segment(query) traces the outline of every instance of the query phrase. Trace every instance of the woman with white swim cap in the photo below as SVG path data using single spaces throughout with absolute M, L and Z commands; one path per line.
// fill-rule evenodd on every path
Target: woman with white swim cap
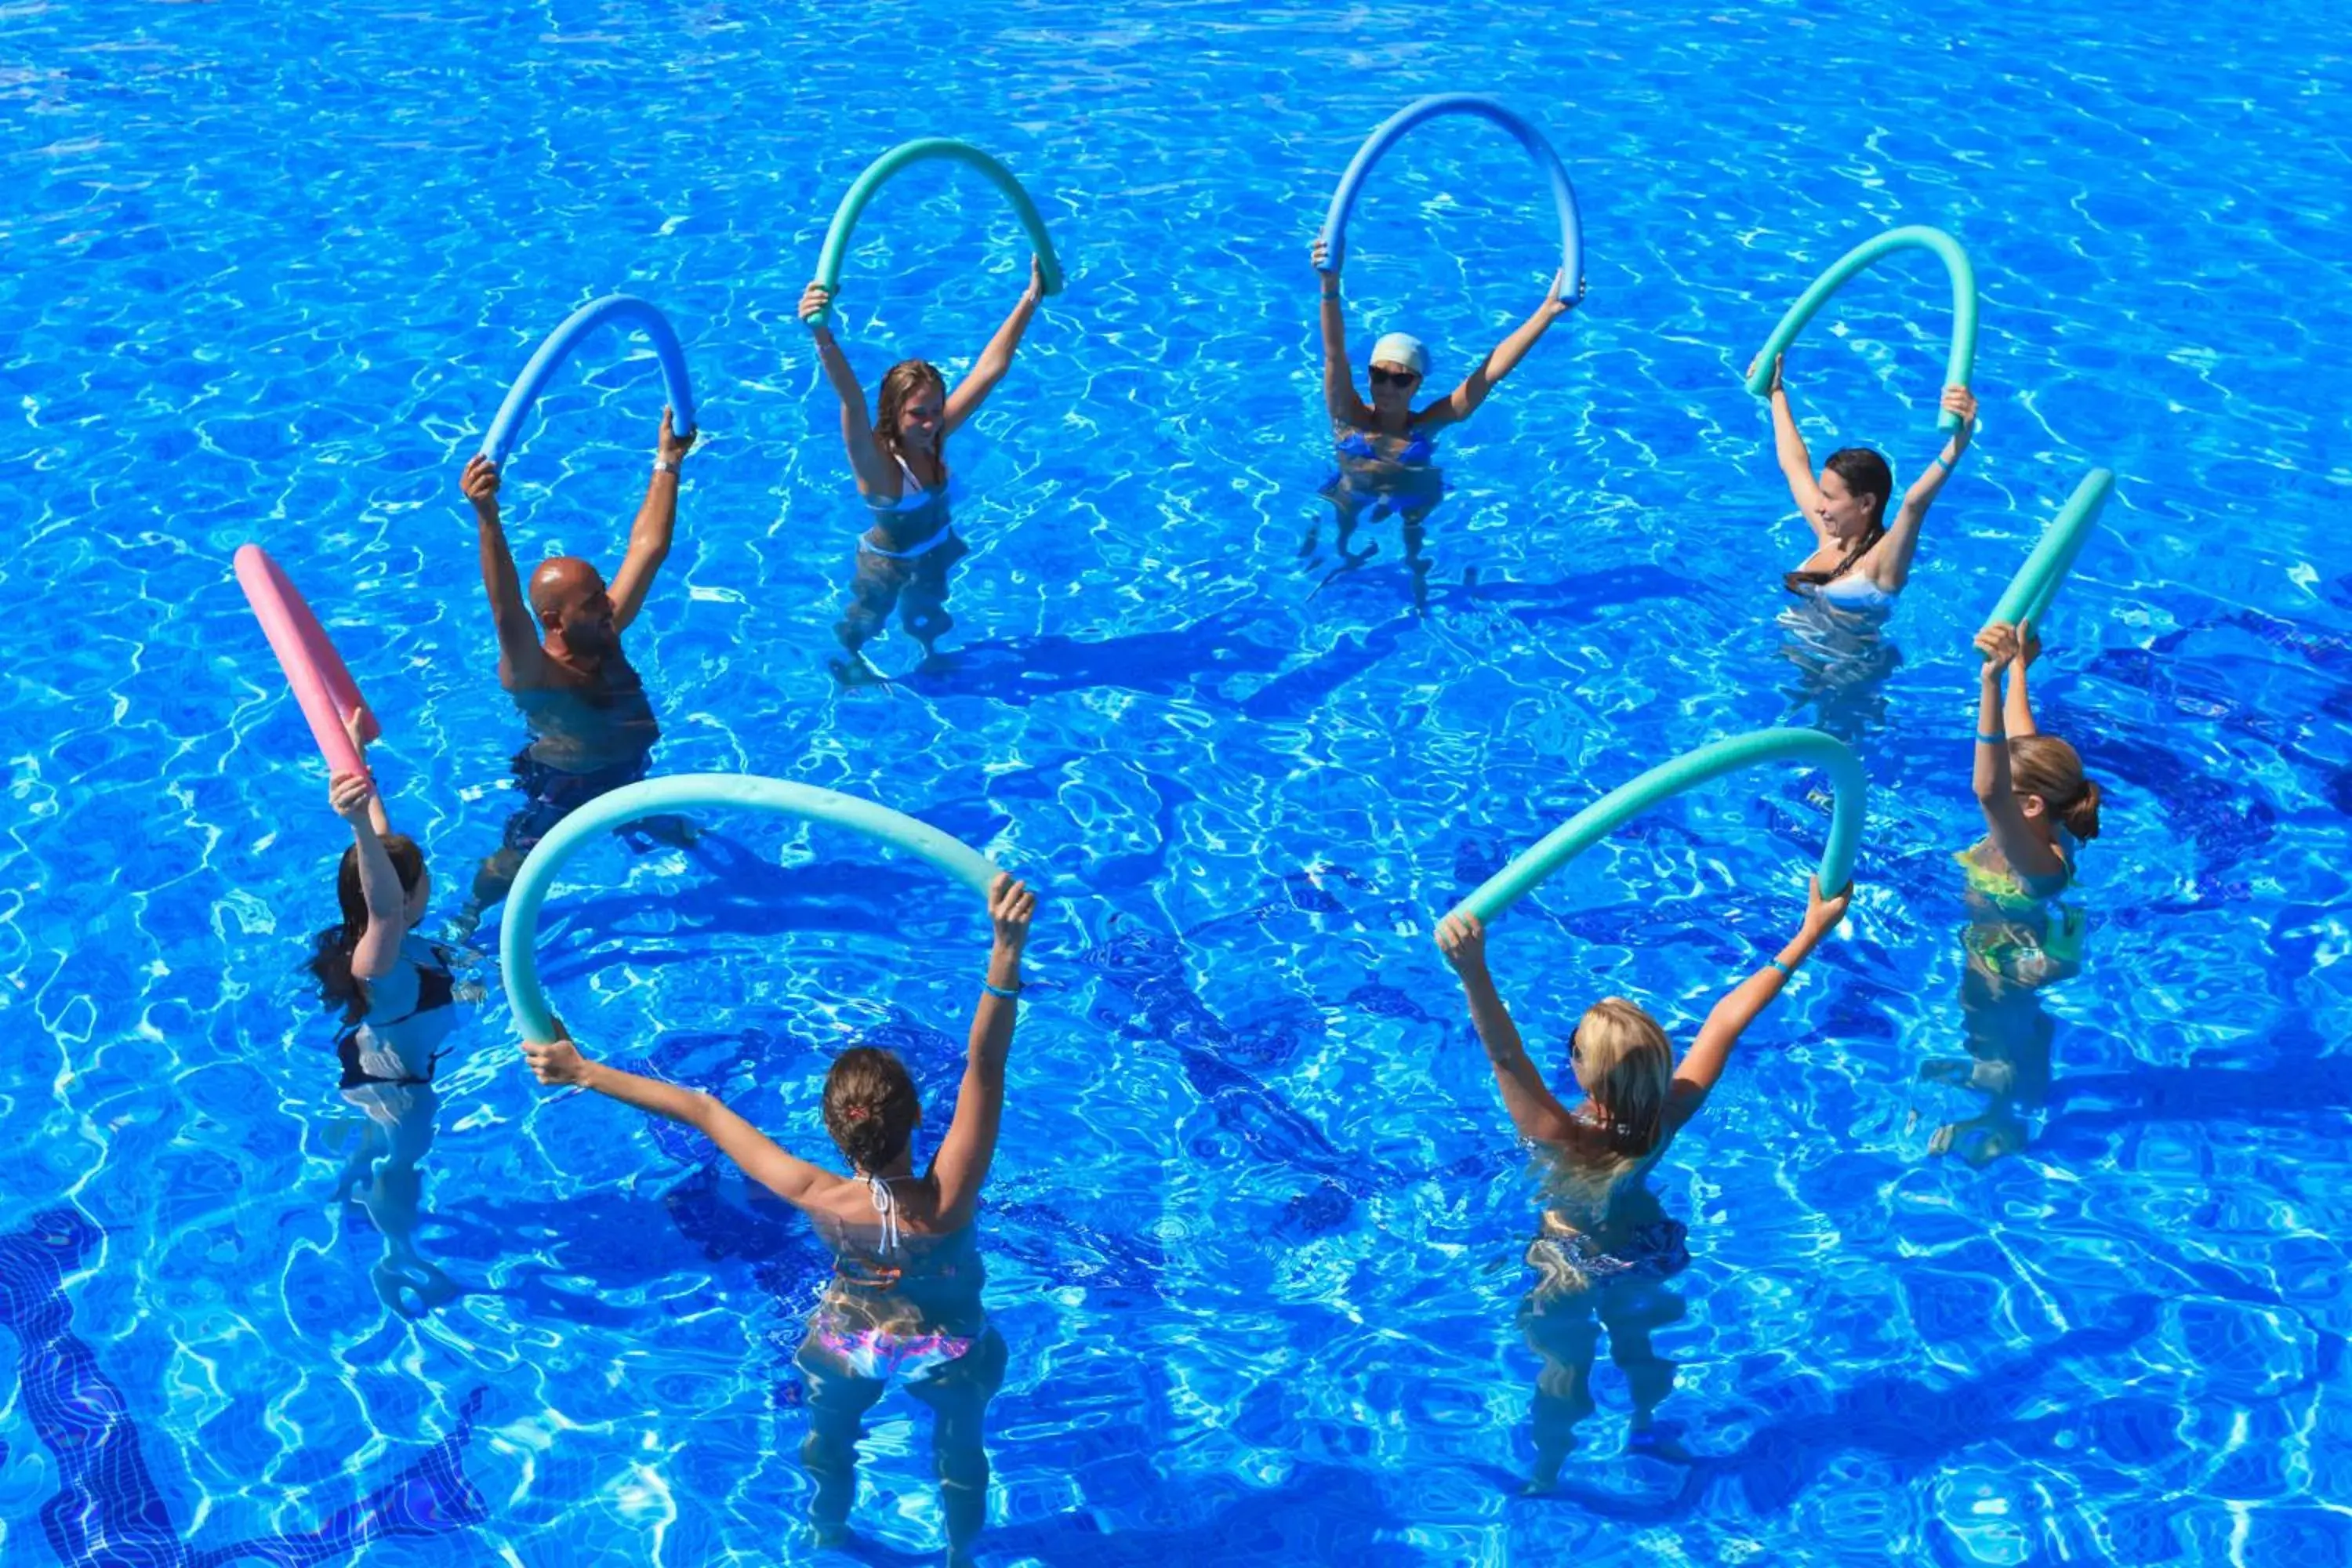
M 1430 355 L 1419 339 L 1402 331 L 1388 332 L 1376 341 L 1369 363 L 1370 402 L 1359 394 L 1348 359 L 1347 327 L 1337 270 L 1322 271 L 1328 246 L 1318 237 L 1311 256 L 1320 279 L 1320 315 L 1326 403 L 1337 439 L 1338 471 L 1322 492 L 1339 510 L 1341 572 L 1360 564 L 1370 555 L 1349 556 L 1346 544 L 1367 506 L 1375 507 L 1375 516 L 1400 513 L 1414 579 L 1416 605 L 1423 603 L 1427 563 L 1419 555 L 1423 522 L 1443 496 L 1442 474 L 1433 465 L 1435 432 L 1469 416 L 1570 305 L 1560 298 L 1562 279 L 1556 276 L 1542 303 L 1447 395 L 1415 410 L 1412 402 L 1430 370 Z M 1312 534 L 1302 555 L 1312 554 L 1317 542 Z

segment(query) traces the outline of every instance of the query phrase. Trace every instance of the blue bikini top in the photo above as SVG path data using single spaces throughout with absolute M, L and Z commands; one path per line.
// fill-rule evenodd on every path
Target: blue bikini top
M 1392 460 L 1405 464 L 1426 464 L 1434 457 L 1434 442 L 1430 437 L 1412 434 Z M 1368 459 L 1379 459 L 1382 456 L 1367 435 L 1360 430 L 1351 430 L 1338 443 L 1338 451 L 1343 455 Z

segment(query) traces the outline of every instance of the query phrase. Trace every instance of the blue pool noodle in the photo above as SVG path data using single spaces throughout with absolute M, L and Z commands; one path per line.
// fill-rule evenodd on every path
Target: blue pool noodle
M 608 322 L 633 322 L 650 337 L 663 374 L 675 432 L 681 437 L 697 429 L 697 411 L 680 344 L 672 326 L 654 305 L 632 295 L 612 294 L 588 303 L 570 315 L 543 341 L 507 394 L 480 446 L 480 455 L 502 466 L 515 441 L 521 425 L 551 375 L 588 334 Z
M 1445 115 L 1467 115 L 1487 120 L 1505 129 L 1518 141 L 1548 181 L 1559 225 L 1561 244 L 1561 297 L 1570 307 L 1581 301 L 1585 289 L 1580 218 L 1573 187 L 1554 148 L 1532 124 L 1496 100 L 1475 94 L 1440 94 L 1419 99 L 1381 123 L 1361 144 L 1342 176 L 1328 211 L 1322 236 L 1328 248 L 1321 270 L 1337 273 L 1345 258 L 1347 222 L 1361 186 L 1381 158 L 1402 135 L 1429 120 Z
M 940 829 L 867 800 L 817 787 L 758 775 L 696 773 L 642 781 L 598 796 L 564 817 L 525 858 L 507 899 L 500 937 L 500 960 L 512 1014 L 526 1040 L 552 1039 L 555 1025 L 539 978 L 535 949 L 541 907 L 557 875 L 577 851 L 598 835 L 651 816 L 702 808 L 751 809 L 842 826 L 919 857 L 984 898 L 1000 869 L 983 856 Z

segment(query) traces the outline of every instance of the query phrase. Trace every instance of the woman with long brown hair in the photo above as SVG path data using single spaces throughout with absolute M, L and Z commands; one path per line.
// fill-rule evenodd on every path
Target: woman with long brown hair
M 854 1047 L 836 1058 L 828 1073 L 822 1108 L 826 1130 L 852 1169 L 845 1177 L 791 1155 L 714 1097 L 590 1061 L 567 1037 L 524 1047 L 541 1083 L 577 1085 L 700 1131 L 752 1179 L 806 1214 L 836 1260 L 836 1271 L 812 1317 L 795 1361 L 806 1383 L 810 1426 L 801 1453 L 815 1487 L 810 1520 L 817 1545 L 845 1542 L 862 1416 L 897 1376 L 933 1414 L 933 1445 L 952 1563 L 963 1563 L 985 1520 L 990 1471 L 982 1439 L 985 1409 L 1005 1376 L 1006 1348 L 982 1305 L 985 1272 L 972 1225 L 1002 1124 L 1006 1068 L 1021 985 L 1021 962 L 1036 900 L 1024 884 L 1000 875 L 989 894 L 994 937 L 952 1121 L 927 1171 L 916 1173 L 912 1137 L 923 1120 L 917 1087 L 898 1057 L 883 1049 Z
M 1826 898 L 1814 881 L 1803 923 L 1780 953 L 1719 999 L 1679 1062 L 1665 1031 L 1644 1010 L 1624 998 L 1603 998 L 1586 1010 L 1570 1038 L 1570 1065 L 1585 1099 L 1572 1110 L 1553 1095 L 1530 1057 L 1487 968 L 1484 924 L 1474 915 L 1449 916 L 1439 925 L 1438 942 L 1463 982 L 1474 1026 L 1491 1063 L 1515 1131 L 1546 1152 L 1545 1212 L 1527 1258 L 1538 1277 L 1521 1310 L 1521 1328 L 1543 1362 L 1532 1410 L 1538 1459 L 1530 1489 L 1549 1489 L 1575 1439 L 1575 1426 L 1593 1410 L 1589 1381 L 1601 1328 L 1609 1330 L 1612 1353 L 1633 1388 L 1634 1442 L 1650 1443 L 1655 1407 L 1671 1389 L 1674 1370 L 1651 1349 L 1649 1333 L 1680 1315 L 1680 1303 L 1660 1286 L 1688 1263 L 1685 1226 L 1664 1215 L 1644 1177 L 1705 1102 L 1741 1035 L 1844 914 L 1852 889 Z
M 910 359 L 895 363 L 883 376 L 875 414 L 869 418 L 862 385 L 831 330 L 821 321 L 812 329 L 824 370 L 840 403 L 843 437 L 860 494 L 873 517 L 860 542 L 848 604 L 835 632 L 847 658 L 832 662 L 833 672 L 845 683 L 880 678 L 860 651 L 898 607 L 903 626 L 922 645 L 927 662 L 937 657 L 936 642 L 953 624 L 944 606 L 948 569 L 968 552 L 951 521 L 945 441 L 976 413 L 1007 371 L 1045 289 L 1039 265 L 1033 256 L 1028 286 L 965 377 L 950 392 L 939 370 L 925 360 Z M 824 285 L 810 283 L 798 308 L 804 321 L 829 309 L 833 295 Z

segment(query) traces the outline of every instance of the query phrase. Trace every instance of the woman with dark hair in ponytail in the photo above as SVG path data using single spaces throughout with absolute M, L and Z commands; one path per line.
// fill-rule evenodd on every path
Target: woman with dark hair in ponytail
M 752 1179 L 807 1214 L 836 1259 L 836 1274 L 816 1308 L 795 1360 L 806 1381 L 810 1426 L 801 1452 L 815 1487 L 810 1522 L 819 1545 L 845 1542 L 861 1419 L 896 1373 L 933 1413 L 933 1441 L 952 1562 L 964 1563 L 986 1517 L 990 1469 L 982 1442 L 984 1410 L 1005 1375 L 1006 1348 L 981 1302 L 984 1271 L 971 1221 L 995 1151 L 1021 979 L 1021 960 L 1036 900 L 1024 884 L 1000 875 L 988 896 L 995 936 L 952 1121 L 927 1171 L 916 1173 L 911 1137 L 923 1120 L 915 1083 L 892 1052 L 866 1047 L 844 1051 L 829 1069 L 822 1108 L 826 1129 L 852 1168 L 846 1178 L 791 1155 L 713 1097 L 590 1061 L 567 1037 L 524 1047 L 541 1083 L 577 1085 L 700 1131 Z
M 1780 359 L 1775 358 L 1769 391 L 1778 459 L 1792 497 L 1813 532 L 1816 547 L 1801 567 L 1783 577 L 1788 588 L 1843 612 L 1884 620 L 1906 584 L 1925 516 L 1970 442 L 1978 404 L 1967 387 L 1947 386 L 1939 405 L 1960 418 L 1959 426 L 1906 493 L 1891 521 L 1886 515 L 1895 480 L 1885 458 L 1867 447 L 1846 447 L 1831 454 L 1817 478 L 1782 380 Z
M 1971 1088 L 1990 1097 L 1981 1115 L 1938 1127 L 1929 1141 L 1932 1153 L 1954 1152 L 1979 1166 L 2021 1147 L 2027 1137 L 2020 1109 L 2039 1105 L 2049 1085 L 2054 1026 L 2043 1010 L 2040 992 L 2080 969 L 2084 923 L 2081 910 L 2058 900 L 2074 876 L 2076 848 L 2098 835 L 2101 793 L 2070 743 L 2040 731 L 2031 710 L 2026 672 L 2040 645 L 2025 627 L 1994 622 L 1979 632 L 1974 643 L 1982 657 L 1972 786 L 1989 831 L 1958 858 L 1965 875 L 1968 915 L 1961 999 L 1969 1059 L 1930 1061 L 1921 1078 Z
M 862 656 L 862 646 L 880 632 L 895 605 L 904 626 L 922 645 L 927 662 L 936 657 L 936 642 L 953 624 L 944 606 L 948 569 L 969 551 L 952 526 L 944 441 L 974 415 L 1006 373 L 1043 293 L 1042 273 L 1033 256 L 1028 287 L 966 375 L 950 393 L 940 371 L 925 360 L 903 360 L 886 372 L 871 419 L 857 375 L 828 327 L 820 321 L 812 330 L 826 375 L 839 400 L 843 437 L 859 492 L 872 514 L 871 526 L 860 539 L 849 603 L 835 631 L 847 657 L 832 662 L 835 676 L 848 684 L 880 678 Z M 831 290 L 812 281 L 800 301 L 800 317 L 805 321 L 830 308 Z
M 383 1258 L 372 1269 L 372 1281 L 386 1307 L 414 1317 L 457 1296 L 460 1288 L 416 1252 L 414 1238 L 421 1194 L 419 1163 L 431 1145 L 438 1099 L 432 1085 L 443 1042 L 456 1022 L 457 988 L 446 953 L 412 933 L 425 913 L 432 885 L 415 841 L 390 831 L 382 802 L 366 774 L 337 773 L 330 781 L 330 805 L 351 826 L 353 841 L 341 857 L 336 882 L 341 921 L 320 933 L 309 966 L 324 1002 L 340 1016 L 341 1094 L 368 1118 L 361 1145 L 348 1159 L 336 1193 L 340 1202 L 356 1191 L 384 1242 Z
M 1676 1135 L 1700 1111 L 1746 1028 L 1767 1008 L 1846 910 L 1852 889 L 1824 898 L 1815 880 L 1801 927 L 1774 959 L 1722 995 L 1679 1060 L 1664 1027 L 1626 998 L 1605 997 L 1585 1010 L 1570 1039 L 1570 1066 L 1585 1099 L 1571 1110 L 1553 1094 L 1532 1058 L 1487 967 L 1485 926 L 1475 915 L 1448 915 L 1438 927 L 1437 942 L 1462 981 L 1473 1026 L 1494 1070 L 1506 1110 L 1519 1136 L 1543 1150 L 1546 1207 L 1526 1258 L 1538 1276 L 1520 1311 L 1520 1329 L 1541 1360 L 1532 1410 L 1536 1459 L 1530 1491 L 1549 1490 L 1575 1444 L 1577 1425 L 1594 1411 L 1590 1377 L 1601 1329 L 1608 1331 L 1612 1359 L 1626 1376 L 1633 1405 L 1633 1446 L 1672 1458 L 1679 1453 L 1654 1420 L 1655 1408 L 1672 1390 L 1674 1369 L 1651 1345 L 1652 1331 L 1681 1317 L 1682 1303 L 1664 1284 L 1689 1263 L 1685 1225 L 1666 1216 L 1645 1178 Z

